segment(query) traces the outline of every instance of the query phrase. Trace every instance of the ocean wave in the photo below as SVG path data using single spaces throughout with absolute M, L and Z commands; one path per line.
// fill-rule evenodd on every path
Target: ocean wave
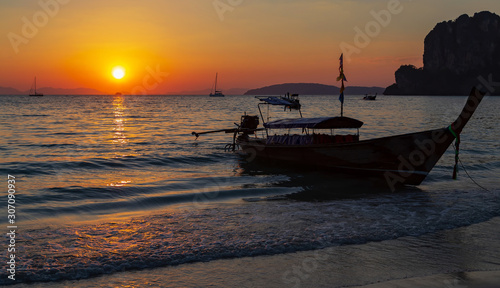
M 24 114 L 19 116 L 26 117 L 49 117 L 52 115 L 42 114 Z
M 260 177 L 262 183 L 248 184 L 248 177 L 240 177 L 229 181 L 227 177 L 220 177 L 207 175 L 206 177 L 188 178 L 161 181 L 128 186 L 86 187 L 76 186 L 43 188 L 34 193 L 21 195 L 20 200 L 23 204 L 23 213 L 39 218 L 44 217 L 56 217 L 67 214 L 79 214 L 83 213 L 87 215 L 110 214 L 141 209 L 150 210 L 165 207 L 179 203 L 191 203 L 196 206 L 215 201 L 219 201 L 231 198 L 235 199 L 252 196 L 254 197 L 281 194 L 288 194 L 302 190 L 302 187 L 282 187 L 266 184 L 272 179 Z M 23 220 L 23 214 L 19 218 Z
M 60 173 L 60 171 L 71 171 L 94 170 L 94 171 L 107 170 L 119 168 L 124 169 L 133 169 L 145 167 L 163 166 L 178 167 L 187 164 L 206 165 L 216 163 L 220 161 L 220 153 L 212 153 L 214 154 L 192 156 L 178 155 L 179 156 L 159 155 L 125 156 L 109 158 L 101 158 L 79 159 L 64 161 L 34 161 L 12 162 L 5 163 L 0 166 L 0 173 L 7 173 L 19 175 L 54 175 Z M 69 144 L 49 144 L 44 147 L 70 147 L 75 145 Z

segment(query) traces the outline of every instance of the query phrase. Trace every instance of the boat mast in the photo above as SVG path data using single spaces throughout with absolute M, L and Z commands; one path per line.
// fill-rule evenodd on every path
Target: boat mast
M 216 73 L 215 83 L 215 87 L 214 94 L 218 93 L 217 92 L 217 79 L 218 73 Z
M 339 100 L 341 103 L 341 117 L 343 117 L 343 113 L 344 95 L 344 91 L 345 89 L 344 84 L 344 80 L 347 81 L 343 70 L 343 53 L 342 53 L 339 60 L 340 60 L 339 73 L 340 74 L 337 78 L 337 81 L 341 81 L 341 85 L 340 92 Z
M 37 94 L 36 91 L 36 77 L 35 75 L 34 82 L 34 93 Z
M 341 100 L 341 117 L 343 117 L 343 111 L 344 97 L 343 93 L 344 87 L 344 80 L 342 77 L 341 93 L 342 100 L 341 98 L 340 102 Z

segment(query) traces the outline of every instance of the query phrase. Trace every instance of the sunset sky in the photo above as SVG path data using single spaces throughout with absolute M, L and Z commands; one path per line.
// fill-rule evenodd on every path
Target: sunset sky
M 120 91 L 153 94 L 173 94 L 181 92 L 210 89 L 218 71 L 221 89 L 240 88 L 252 88 L 288 82 L 309 82 L 337 85 L 338 59 L 343 47 L 354 47 L 357 51 L 346 57 L 344 70 L 351 86 L 388 86 L 394 82 L 394 71 L 402 64 L 422 65 L 423 41 L 428 32 L 439 22 L 455 19 L 462 14 L 470 14 L 485 10 L 500 14 L 500 0 L 400 0 L 251 0 L 151 0 L 143 1 L 121 0 L 36 0 L 0 1 L 0 32 L 3 36 L 0 42 L 0 86 L 27 91 L 36 75 L 39 87 L 77 88 L 82 87 L 97 89 L 105 93 Z M 123 67 L 126 75 L 120 79 L 113 78 L 112 69 L 117 66 Z M 357 30 L 370 35 L 367 43 L 360 43 Z

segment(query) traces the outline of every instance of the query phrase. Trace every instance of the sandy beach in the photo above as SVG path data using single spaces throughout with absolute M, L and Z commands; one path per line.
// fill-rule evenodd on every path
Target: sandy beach
M 338 246 L 319 250 L 298 252 L 271 256 L 248 257 L 233 259 L 227 259 L 151 269 L 123 272 L 84 280 L 15 285 L 15 287 L 139 287 L 365 287 L 369 288 L 396 287 L 492 288 L 500 286 L 500 245 L 497 240 L 500 236 L 500 218 L 497 217 L 489 221 L 465 227 L 437 232 L 416 237 L 404 237 L 392 240 L 355 245 Z

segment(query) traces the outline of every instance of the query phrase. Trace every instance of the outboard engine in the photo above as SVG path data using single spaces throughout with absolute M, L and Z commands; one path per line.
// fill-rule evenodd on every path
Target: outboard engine
M 257 128 L 259 124 L 259 117 L 257 116 L 246 115 L 242 115 L 241 118 L 240 129 L 247 129 L 252 130 L 257 129 Z

